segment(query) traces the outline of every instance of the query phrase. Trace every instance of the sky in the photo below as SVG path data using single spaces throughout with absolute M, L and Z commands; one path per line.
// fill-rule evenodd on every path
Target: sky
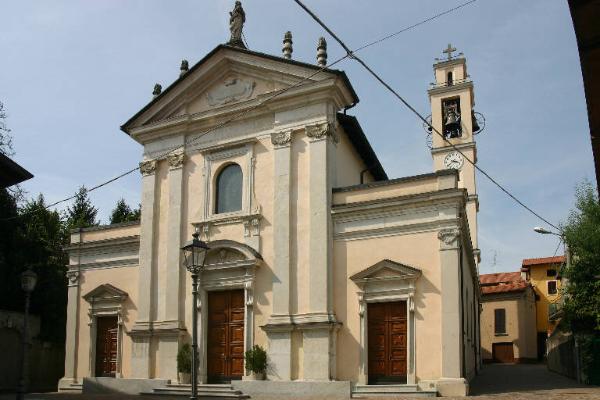
M 80 185 L 91 187 L 138 165 L 143 149 L 118 128 L 149 101 L 155 82 L 166 87 L 177 78 L 182 58 L 192 65 L 219 44 L 229 40 L 228 13 L 233 7 L 234 0 L 86 0 L 0 0 L 3 19 L 0 29 L 0 100 L 4 103 L 14 138 L 15 160 L 36 176 L 22 185 L 30 198 L 42 192 L 49 203 L 72 195 Z M 486 116 L 486 130 L 477 137 L 478 165 L 528 205 L 556 225 L 565 221 L 574 203 L 574 188 L 586 179 L 594 183 L 593 163 L 579 58 L 567 2 L 563 0 L 481 0 L 360 52 L 360 56 L 425 116 L 431 113 L 426 89 L 433 80 L 432 64 L 449 42 L 465 55 L 475 88 L 476 110 Z M 348 59 L 335 67 L 346 71 L 361 101 L 350 113 L 356 115 L 390 178 L 432 172 L 432 161 L 421 122 L 386 91 L 354 61 Z M 479 213 L 479 245 L 482 254 L 481 273 L 519 270 L 522 259 L 563 253 L 556 236 L 533 233 L 533 226 L 548 226 L 520 207 L 478 173 Z M 352 49 L 463 3 L 455 0 L 351 0 L 304 0 Z M 280 56 L 284 31 L 292 30 L 295 60 L 314 63 L 318 37 L 327 37 L 330 62 L 345 52 L 291 0 L 244 0 L 243 5 L 246 13 L 245 36 L 251 49 Z M 111 209 L 121 197 L 134 206 L 140 202 L 141 176 L 136 172 L 90 194 L 101 221 L 108 224 Z

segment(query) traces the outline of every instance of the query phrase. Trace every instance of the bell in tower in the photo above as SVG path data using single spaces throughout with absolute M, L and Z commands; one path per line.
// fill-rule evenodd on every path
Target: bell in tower
M 461 118 L 460 107 L 460 99 L 457 98 L 453 99 L 448 99 L 444 100 L 442 104 L 443 122 L 443 133 L 445 138 L 457 138 L 462 136 Z

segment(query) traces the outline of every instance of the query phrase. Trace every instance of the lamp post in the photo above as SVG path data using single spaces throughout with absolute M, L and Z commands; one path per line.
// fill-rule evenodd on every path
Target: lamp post
M 194 238 L 181 248 L 183 252 L 185 265 L 186 269 L 191 273 L 192 281 L 192 293 L 193 297 L 192 304 L 192 353 L 191 390 L 191 395 L 190 399 L 197 400 L 197 382 L 198 378 L 197 373 L 198 369 L 197 318 L 198 277 L 204 266 L 207 251 L 209 248 L 207 244 L 199 239 L 199 232 L 197 231 L 192 236 Z
M 26 389 L 26 379 L 28 372 L 28 358 L 27 353 L 29 342 L 28 321 L 29 315 L 30 297 L 31 293 L 35 288 L 37 281 L 37 274 L 29 268 L 21 274 L 21 287 L 25 294 L 25 308 L 23 328 L 23 337 L 21 373 L 16 399 L 19 400 L 23 400 Z
M 566 264 L 567 268 L 570 267 L 571 263 L 571 255 L 569 247 L 565 237 L 564 234 L 551 231 L 541 227 L 534 227 L 533 230 L 538 233 L 543 234 L 549 234 L 554 235 L 560 237 L 564 244 L 564 253 L 565 251 Z M 566 285 L 567 281 L 563 283 Z

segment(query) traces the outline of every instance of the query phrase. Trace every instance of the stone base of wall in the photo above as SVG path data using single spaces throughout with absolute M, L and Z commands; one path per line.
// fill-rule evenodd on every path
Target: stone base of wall
M 468 396 L 469 390 L 469 384 L 467 380 L 460 378 L 456 379 L 446 378 L 442 378 L 437 381 L 436 387 L 439 395 L 443 397 L 461 397 Z
M 262 399 L 279 399 L 292 396 L 296 398 L 311 399 L 349 399 L 351 395 L 351 382 L 347 381 L 331 381 L 327 382 L 311 381 L 244 381 L 232 381 L 233 388 L 253 397 L 259 397 Z
M 145 393 L 152 392 L 154 389 L 166 386 L 171 381 L 164 379 L 129 379 L 102 377 L 96 377 L 92 378 L 83 378 L 83 388 L 82 392 L 85 394 L 123 394 L 138 395 L 141 393 Z

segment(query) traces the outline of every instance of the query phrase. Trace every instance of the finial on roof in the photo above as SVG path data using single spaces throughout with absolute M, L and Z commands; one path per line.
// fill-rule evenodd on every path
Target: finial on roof
M 189 69 L 189 65 L 188 61 L 184 59 L 184 60 L 181 61 L 180 72 L 180 76 L 182 76 L 186 73 L 187 73 Z
M 324 37 L 320 37 L 318 42 L 317 53 L 317 64 L 322 67 L 325 67 L 327 64 L 327 45 L 326 41 Z
M 154 86 L 153 93 L 152 93 L 154 98 L 155 98 L 161 94 L 162 90 L 162 86 L 158 83 L 157 82 Z
M 293 52 L 293 50 L 292 43 L 293 45 L 292 39 L 292 35 L 291 31 L 287 31 L 284 36 L 282 52 L 283 52 L 283 57 L 290 60 Z
M 243 9 L 240 1 L 236 1 L 233 11 L 230 12 L 230 18 L 229 23 L 231 36 L 228 45 L 246 48 L 242 39 L 242 34 L 243 26 L 245 22 L 245 13 Z

